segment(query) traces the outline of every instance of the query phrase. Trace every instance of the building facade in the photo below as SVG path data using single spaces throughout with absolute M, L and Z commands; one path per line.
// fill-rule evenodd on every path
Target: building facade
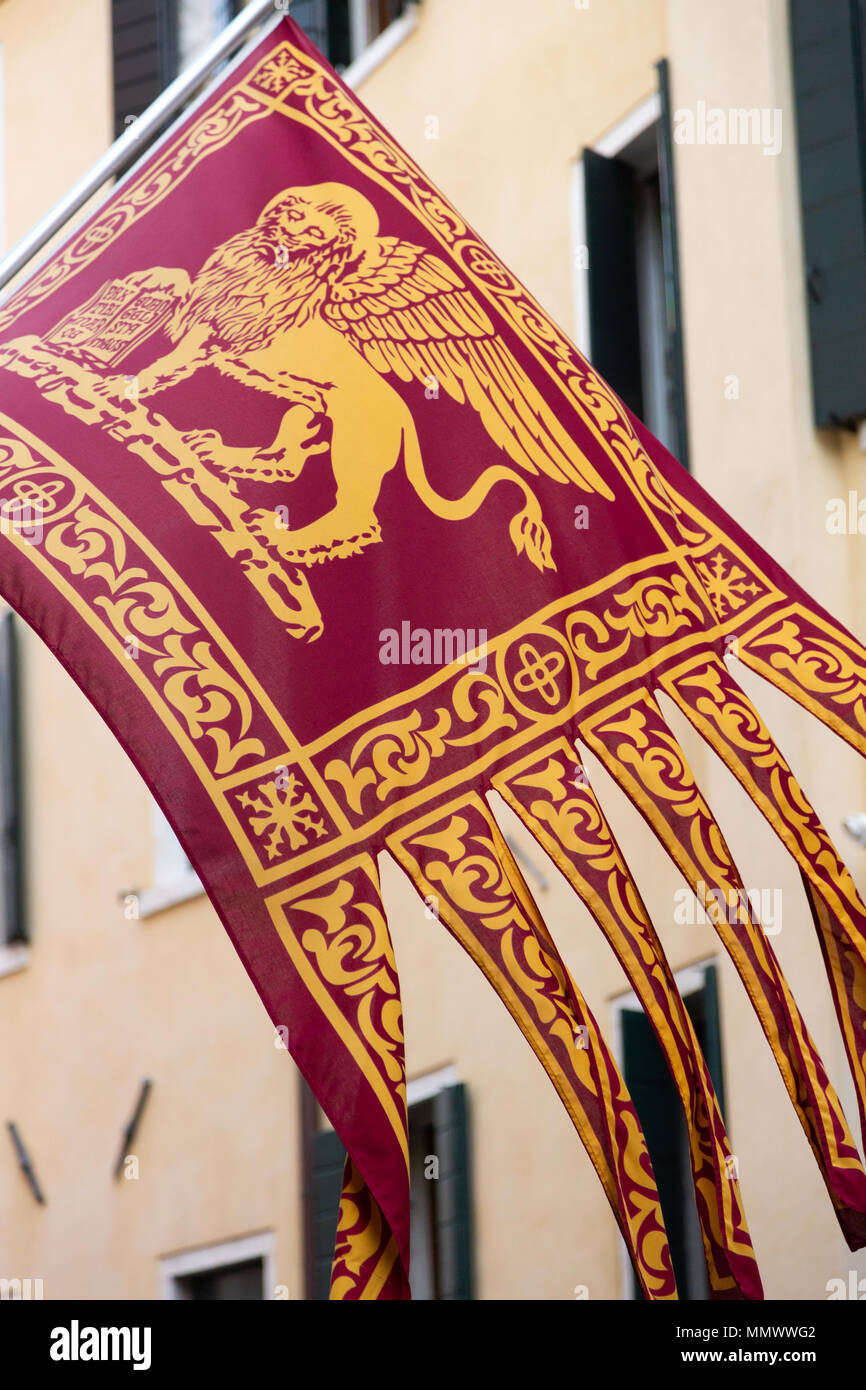
M 866 434 L 865 230 L 862 201 L 866 94 L 858 0 L 813 7 L 777 0 L 425 0 L 418 5 L 298 0 L 290 7 L 375 113 L 622 395 L 732 515 L 841 621 L 861 635 L 866 564 Z M 0 1101 L 10 1132 L 0 1140 L 0 1278 L 40 1281 L 44 1298 L 310 1298 L 326 1291 L 342 1164 L 341 1147 L 309 1099 L 196 878 L 133 768 L 84 697 L 36 637 L 5 617 L 0 652 L 6 874 L 0 950 Z M 636 1296 L 616 1226 L 591 1166 L 551 1085 L 484 979 L 385 857 L 380 870 L 404 998 L 414 1226 L 413 1289 L 418 1298 L 612 1299 Z M 848 1250 L 750 1003 L 718 939 L 636 812 L 587 751 L 589 771 L 675 970 L 719 1090 L 767 1298 L 827 1299 L 837 1279 L 866 1296 L 866 1256 Z M 234 5 L 196 0 L 4 0 L 0 7 L 0 150 L 3 250 L 11 248 L 232 15 Z M 568 966 L 613 1046 L 647 1128 L 683 1295 L 706 1296 L 678 1111 L 653 1041 L 615 957 L 553 865 L 500 802 L 495 811 Z M 740 788 L 669 707 L 665 708 L 751 892 L 850 1121 L 857 1110 L 808 906 L 794 865 Z M 761 711 L 864 892 L 864 850 L 840 825 L 866 809 L 866 775 L 851 750 L 739 664 L 735 674 Z

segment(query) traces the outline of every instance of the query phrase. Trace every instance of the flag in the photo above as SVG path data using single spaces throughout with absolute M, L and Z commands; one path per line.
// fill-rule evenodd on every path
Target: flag
M 733 521 L 638 422 L 538 304 L 286 17 L 282 19 L 0 310 L 0 476 L 2 595 L 53 651 L 117 736 L 170 821 L 281 1036 L 347 1150 L 330 1293 L 336 1299 L 408 1298 L 410 1229 L 405 1069 L 399 980 L 379 887 L 378 856 L 390 855 L 489 980 L 551 1079 L 593 1164 L 648 1300 L 677 1297 L 653 1168 L 636 1110 L 603 1032 L 565 966 L 490 808 L 493 791 L 510 806 L 588 907 L 648 1015 L 682 1102 L 709 1283 L 714 1298 L 761 1298 L 761 1285 L 728 1139 L 708 1069 L 664 951 L 584 765 L 590 749 L 638 809 L 697 896 L 746 988 L 852 1250 L 866 1238 L 866 1179 L 853 1136 L 767 935 L 658 698 L 663 692 L 734 773 L 801 870 L 865 1125 L 866 915 L 851 878 L 793 772 L 725 660 L 731 652 L 863 752 L 866 748 L 866 651 Z

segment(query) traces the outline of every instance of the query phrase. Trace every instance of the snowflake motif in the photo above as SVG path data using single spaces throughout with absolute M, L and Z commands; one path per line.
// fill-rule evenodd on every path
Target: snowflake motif
M 251 827 L 260 838 L 270 831 L 266 844 L 268 860 L 273 860 L 281 854 L 285 836 L 292 851 L 303 848 L 313 836 L 320 838 L 327 833 L 322 819 L 314 819 L 312 813 L 319 809 L 294 772 L 287 776 L 285 794 L 281 792 L 274 781 L 265 781 L 255 788 L 262 796 L 256 797 L 245 791 L 239 798 L 239 803 L 245 810 L 256 813 L 249 816 Z
M 696 565 L 718 617 L 723 618 L 728 613 L 734 613 L 746 603 L 748 595 L 757 595 L 761 590 L 758 584 L 748 579 L 745 571 L 735 564 L 731 563 L 723 551 L 719 550 L 706 562 L 700 562 Z
M 296 75 L 301 71 L 295 59 L 286 50 L 278 50 L 277 53 L 251 75 L 250 80 L 251 84 L 274 95 L 281 93 L 284 89 L 292 76 Z

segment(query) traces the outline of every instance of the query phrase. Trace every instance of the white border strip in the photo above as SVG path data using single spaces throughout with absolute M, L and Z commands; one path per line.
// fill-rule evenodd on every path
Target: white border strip
M 274 1232 L 265 1232 L 259 1234 L 195 1249 L 161 1259 L 160 1264 L 162 1291 L 161 1295 L 164 1300 L 179 1301 L 176 1280 L 180 1277 L 217 1270 L 255 1258 L 263 1259 L 263 1298 L 267 1300 L 273 1297 L 275 1283 Z
M 599 138 L 591 147 L 596 153 L 609 158 L 614 157 L 630 144 L 649 127 L 661 118 L 661 104 L 659 92 L 655 92 L 641 102 Z
M 24 941 L 5 944 L 0 947 L 0 977 L 8 976 L 18 972 L 28 967 L 31 959 L 30 944 Z
M 456 1084 L 458 1080 L 456 1069 L 453 1065 L 448 1065 L 435 1071 L 430 1072 L 407 1082 L 406 1093 L 407 1108 L 412 1105 L 429 1099 Z
M 404 12 L 385 29 L 364 50 L 341 74 L 343 80 L 351 89 L 356 89 L 412 34 L 419 24 L 419 6 L 411 3 Z

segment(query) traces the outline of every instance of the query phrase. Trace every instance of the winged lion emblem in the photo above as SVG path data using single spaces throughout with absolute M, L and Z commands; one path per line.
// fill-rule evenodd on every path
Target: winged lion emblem
M 148 397 L 186 379 L 203 366 L 278 397 L 287 406 L 275 438 L 264 448 L 231 447 L 212 429 L 185 435 L 212 469 L 239 482 L 291 483 L 311 459 L 329 453 L 335 488 L 333 507 L 314 521 L 295 530 L 282 524 L 276 508 L 251 510 L 250 528 L 286 561 L 305 566 L 352 554 L 382 538 L 375 508 L 384 476 L 402 460 L 408 480 L 423 504 L 444 520 L 459 521 L 474 514 L 497 484 L 513 484 L 524 502 L 508 527 L 515 549 L 540 569 L 553 567 L 550 538 L 538 501 L 523 476 L 539 474 L 609 497 L 610 491 L 569 436 L 496 331 L 484 307 L 452 266 L 421 246 L 379 232 L 379 217 L 371 202 L 356 189 L 338 182 L 285 189 L 269 201 L 255 223 L 215 248 L 184 293 L 166 327 L 173 348 L 137 375 L 138 395 Z M 464 495 L 453 500 L 436 491 L 427 477 L 411 411 L 392 384 L 395 379 L 440 388 L 478 413 L 488 433 L 523 473 L 500 463 L 486 468 Z M 102 383 L 104 392 L 122 391 L 126 378 L 114 377 Z

